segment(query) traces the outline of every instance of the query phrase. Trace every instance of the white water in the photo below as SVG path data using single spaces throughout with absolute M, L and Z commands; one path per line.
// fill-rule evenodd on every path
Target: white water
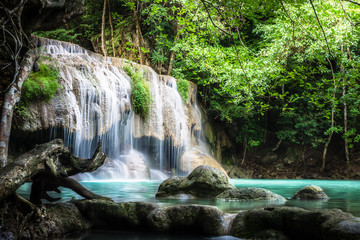
M 131 111 L 130 96 L 130 79 L 117 64 L 122 60 L 109 58 L 88 51 L 76 45 L 59 41 L 46 39 L 39 39 L 43 54 L 55 60 L 61 77 L 60 82 L 62 89 L 52 103 L 54 112 L 48 125 L 51 126 L 51 138 L 62 137 L 74 155 L 85 158 L 91 157 L 99 140 L 103 142 L 103 149 L 109 158 L 103 166 L 95 172 L 77 176 L 79 180 L 110 179 L 162 179 L 166 178 L 165 172 L 179 172 L 179 159 L 183 151 L 191 148 L 191 124 L 188 114 L 194 114 L 191 118 L 196 120 L 197 129 L 201 123 L 201 116 L 196 106 L 191 106 L 194 111 L 187 111 L 182 99 L 177 90 L 176 81 L 173 77 L 160 76 L 150 68 L 133 64 L 145 70 L 150 86 L 153 99 L 148 120 L 145 122 Z

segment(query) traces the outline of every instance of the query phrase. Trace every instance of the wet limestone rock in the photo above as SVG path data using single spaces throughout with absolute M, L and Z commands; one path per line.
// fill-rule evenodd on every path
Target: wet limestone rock
M 202 165 L 193 170 L 191 174 L 185 178 L 175 177 L 165 180 L 159 187 L 156 197 L 173 197 L 181 194 L 185 194 L 196 197 L 205 198 L 215 198 L 219 194 L 227 190 L 236 188 L 233 185 L 229 183 L 229 179 L 224 173 L 217 169 L 209 166 Z
M 203 165 L 205 165 L 213 167 L 220 170 L 221 171 L 225 174 L 226 174 L 226 172 L 220 164 L 212 157 L 210 155 L 203 152 L 198 149 L 194 148 L 192 148 L 184 153 L 181 157 L 179 166 L 180 164 L 181 171 L 187 172 L 191 172 L 192 171 L 197 167 Z
M 315 200 L 319 199 L 320 200 L 324 200 L 328 199 L 328 197 L 321 187 L 313 185 L 308 185 L 310 186 L 305 186 L 305 187 L 301 189 L 292 196 L 292 199 L 300 199 L 311 200 Z
M 274 201 L 278 201 L 285 202 L 286 200 L 285 198 L 268 190 L 260 188 L 242 188 L 238 189 L 235 189 L 227 190 L 219 195 L 215 198 L 221 199 L 234 200 L 253 200 Z

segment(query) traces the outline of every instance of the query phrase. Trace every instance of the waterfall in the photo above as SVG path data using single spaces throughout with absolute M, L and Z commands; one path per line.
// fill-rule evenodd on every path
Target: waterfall
M 122 68 L 126 61 L 121 59 L 107 57 L 85 50 L 78 45 L 49 39 L 39 38 L 37 43 L 41 48 L 45 60 L 58 67 L 60 76 L 59 82 L 62 88 L 49 105 L 45 104 L 47 116 L 37 116 L 42 125 L 51 129 L 51 138 L 61 137 L 73 154 L 83 158 L 90 158 L 96 148 L 98 141 L 102 141 L 103 149 L 108 157 L 103 166 L 93 173 L 82 174 L 76 177 L 80 180 L 142 178 L 163 178 L 168 174 L 185 174 L 188 168 L 186 162 L 180 160 L 182 154 L 191 148 L 194 128 L 200 128 L 201 116 L 195 102 L 185 104 L 177 90 L 176 80 L 168 76 L 160 76 L 149 67 L 127 62 L 138 68 L 142 68 L 145 72 L 151 89 L 152 100 L 149 117 L 146 122 L 132 111 L 130 100 L 131 80 Z

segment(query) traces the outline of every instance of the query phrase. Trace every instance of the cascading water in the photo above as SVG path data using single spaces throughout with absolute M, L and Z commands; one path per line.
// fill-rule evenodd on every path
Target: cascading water
M 136 178 L 147 179 L 151 176 L 155 178 L 165 178 L 164 172 L 182 174 L 190 168 L 180 158 L 183 152 L 191 148 L 191 129 L 200 128 L 201 116 L 197 110 L 196 103 L 185 105 L 177 90 L 176 79 L 166 76 L 160 76 L 150 68 L 132 63 L 138 68 L 142 68 L 145 72 L 151 88 L 152 102 L 149 118 L 145 121 L 132 112 L 130 101 L 131 80 L 120 67 L 124 64 L 124 60 L 113 58 L 105 58 L 101 55 L 90 52 L 74 44 L 42 38 L 38 40 L 38 45 L 42 47 L 42 54 L 51 58 L 58 67 L 61 78 L 59 81 L 62 88 L 48 108 L 50 120 L 47 124 L 51 129 L 51 138 L 62 137 L 72 153 L 80 157 L 87 158 L 91 157 L 100 139 L 103 144 L 103 149 L 109 158 L 105 162 L 105 164 L 94 173 L 79 175 L 79 180 L 108 179 L 119 179 Z

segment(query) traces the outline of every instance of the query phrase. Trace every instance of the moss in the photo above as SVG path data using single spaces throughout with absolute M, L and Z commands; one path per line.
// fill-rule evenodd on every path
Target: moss
M 177 81 L 177 89 L 179 93 L 184 101 L 185 103 L 188 100 L 189 96 L 189 89 L 190 85 L 188 81 L 180 79 L 180 80 Z
M 74 158 L 72 155 L 70 156 L 71 164 L 72 166 L 77 169 L 80 169 L 80 165 L 78 159 Z
M 130 67 L 129 65 L 125 65 L 124 67 L 124 71 L 129 75 L 132 81 L 131 82 L 131 101 L 133 109 L 135 113 L 140 115 L 145 121 L 148 117 L 150 112 L 150 108 L 152 100 L 151 95 L 149 83 L 146 80 L 144 76 L 144 71 Z
M 40 71 L 31 73 L 28 78 L 24 83 L 21 96 L 21 101 L 25 107 L 31 102 L 36 101 L 48 101 L 53 98 L 56 93 L 60 87 L 59 83 L 58 83 L 57 79 L 59 79 L 59 73 L 57 67 L 53 65 L 47 65 L 41 62 L 39 63 Z

